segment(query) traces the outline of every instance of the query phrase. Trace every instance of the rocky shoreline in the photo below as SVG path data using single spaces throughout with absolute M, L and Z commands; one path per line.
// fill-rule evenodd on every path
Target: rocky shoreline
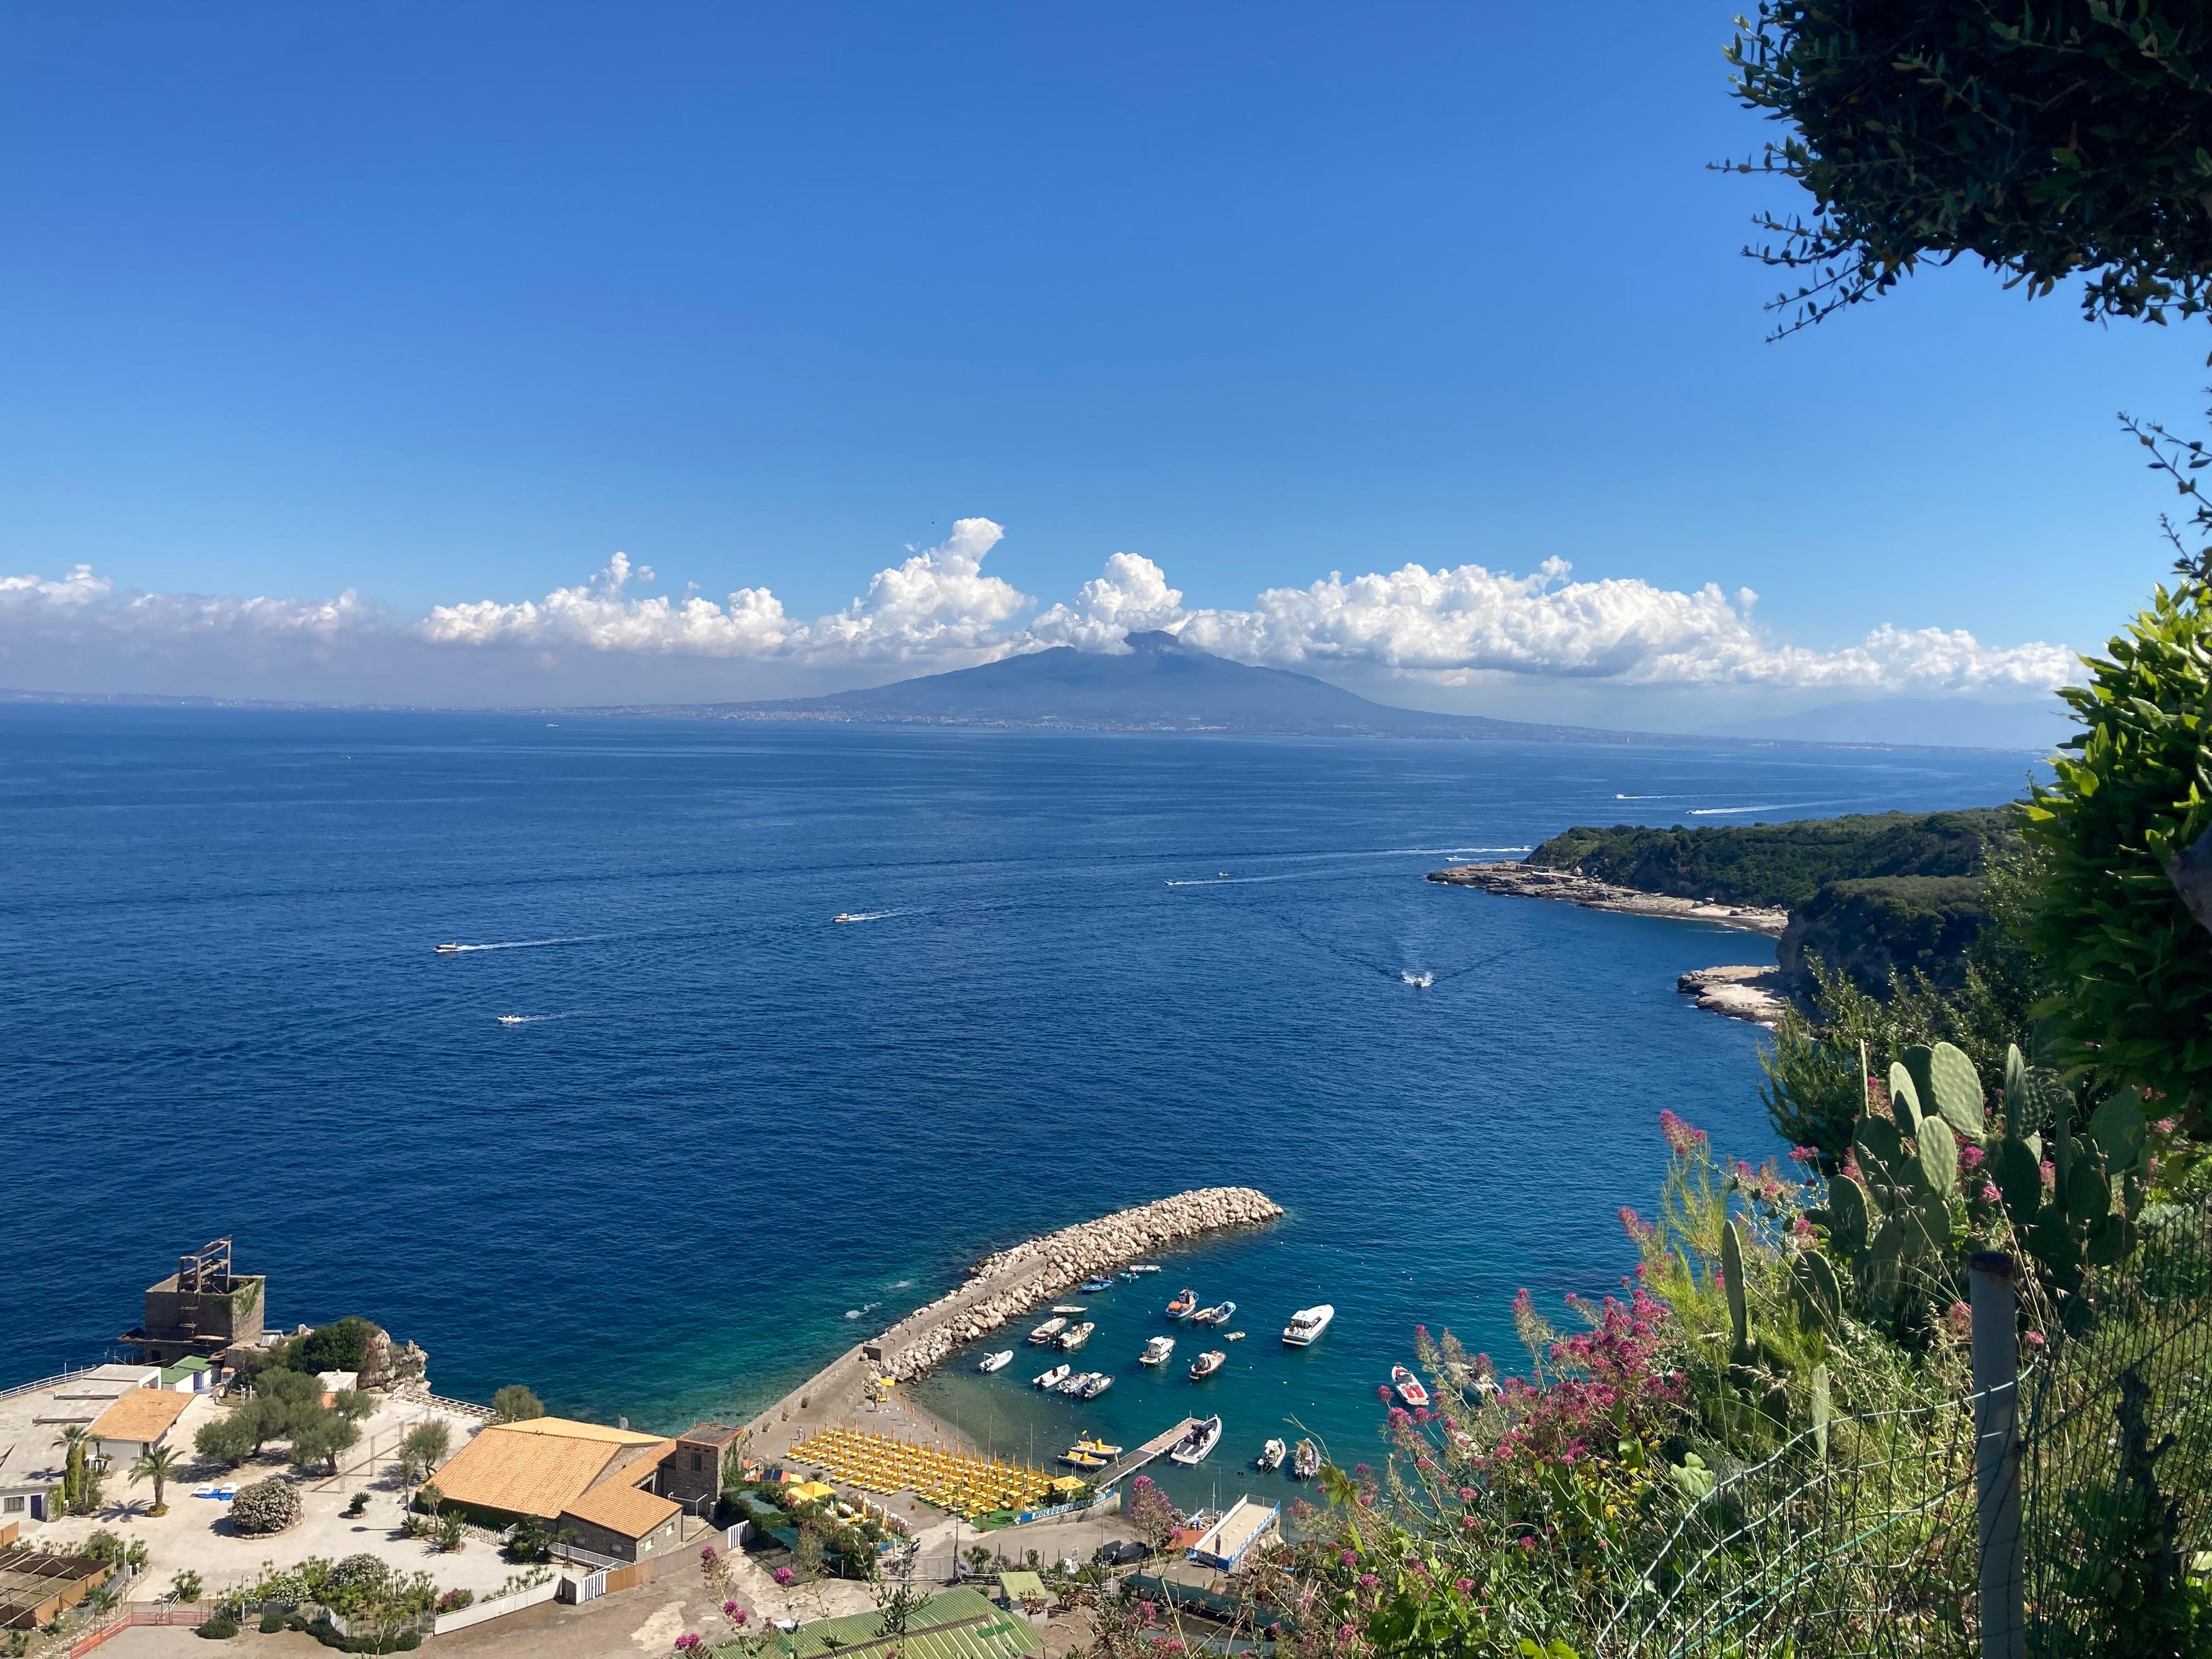
M 961 1345 L 1016 1321 L 1086 1278 L 1124 1266 L 1162 1249 L 1210 1232 L 1270 1222 L 1284 1215 L 1283 1207 L 1254 1188 L 1224 1187 L 1191 1190 L 1055 1231 L 988 1256 L 975 1264 L 963 1285 L 897 1322 L 872 1340 L 856 1346 L 754 1419 L 750 1431 L 761 1443 L 789 1437 L 806 1425 L 848 1416 L 868 1395 L 873 1378 L 888 1376 L 901 1383 L 918 1378 Z
M 1705 921 L 1779 938 L 1789 923 L 1788 911 L 1682 898 L 1614 885 L 1572 872 L 1513 861 L 1456 866 L 1428 873 L 1427 880 L 1507 895 L 1568 901 L 1586 908 L 1673 919 Z
M 1679 991 L 1696 998 L 1696 1006 L 1701 1010 L 1770 1027 L 1778 1024 L 1790 1004 L 1778 967 L 1717 966 L 1680 975 L 1676 984 Z

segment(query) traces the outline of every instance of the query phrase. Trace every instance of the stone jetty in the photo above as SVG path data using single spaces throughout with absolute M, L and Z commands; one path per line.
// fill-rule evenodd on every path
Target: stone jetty
M 848 1352 L 753 1420 L 754 1444 L 764 1451 L 787 1441 L 809 1425 L 845 1418 L 866 1397 L 872 1378 L 887 1376 L 901 1382 L 920 1376 L 957 1347 L 1022 1319 L 1084 1280 L 1206 1234 L 1273 1221 L 1285 1212 L 1256 1188 L 1224 1187 L 1191 1190 L 1068 1227 L 985 1257 L 974 1267 L 963 1284 Z

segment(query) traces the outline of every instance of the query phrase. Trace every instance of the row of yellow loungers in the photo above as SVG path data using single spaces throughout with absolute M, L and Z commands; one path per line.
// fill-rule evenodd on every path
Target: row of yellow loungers
M 1000 1510 L 1022 1510 L 1045 1500 L 1053 1478 L 1047 1472 L 991 1458 L 979 1457 L 855 1428 L 838 1426 L 823 1429 L 791 1447 L 792 1460 L 823 1468 L 832 1480 L 879 1495 L 909 1490 L 937 1507 L 978 1517 Z

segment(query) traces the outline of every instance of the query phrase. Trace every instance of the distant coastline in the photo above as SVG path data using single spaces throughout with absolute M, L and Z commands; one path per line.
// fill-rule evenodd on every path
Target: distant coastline
M 1618 885 L 1568 872 L 1514 861 L 1456 866 L 1428 873 L 1428 881 L 1514 896 L 1568 901 L 1585 908 L 1681 920 L 1703 921 L 1779 938 L 1789 925 L 1787 909 L 1684 898 Z

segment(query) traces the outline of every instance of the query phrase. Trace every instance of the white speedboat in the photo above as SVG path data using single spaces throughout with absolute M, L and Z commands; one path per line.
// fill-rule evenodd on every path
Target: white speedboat
M 1057 1339 L 1058 1346 L 1063 1350 L 1072 1352 L 1079 1349 L 1087 1343 L 1095 1332 L 1095 1322 L 1085 1321 L 1063 1331 Z
M 1223 1431 L 1222 1419 L 1217 1415 L 1195 1425 L 1170 1451 L 1170 1460 L 1180 1466 L 1194 1467 L 1206 1458 L 1218 1443 Z
M 1247 1334 L 1244 1331 L 1237 1330 L 1223 1334 L 1221 1340 L 1227 1342 L 1237 1342 L 1244 1340 Z
M 1282 1332 L 1282 1340 L 1286 1345 L 1302 1346 L 1310 1345 L 1323 1334 L 1334 1317 L 1335 1310 L 1329 1304 L 1320 1304 L 1314 1307 L 1297 1310 Z
M 1149 1366 L 1156 1366 L 1164 1364 L 1171 1355 L 1176 1346 L 1176 1339 L 1163 1335 L 1150 1339 L 1139 1358 L 1139 1364 Z
M 1115 1379 L 1111 1375 L 1101 1372 L 1091 1373 L 1081 1392 L 1081 1397 L 1086 1400 L 1096 1399 L 1112 1388 Z
M 1391 1383 L 1406 1407 L 1417 1408 L 1428 1406 L 1430 1397 L 1425 1388 L 1411 1370 L 1402 1365 L 1395 1365 L 1391 1373 Z
M 526 1017 L 515 1014 L 507 1014 L 498 1017 L 498 1023 L 503 1025 L 514 1026 L 527 1023 Z
M 1199 1311 L 1193 1316 L 1194 1323 L 1212 1326 L 1218 1326 L 1225 1323 L 1236 1312 L 1237 1304 L 1232 1300 Z
M 1066 1319 L 1054 1316 L 1031 1330 L 1028 1340 L 1032 1345 L 1042 1346 L 1050 1343 L 1066 1328 Z
M 1279 1468 L 1287 1454 L 1285 1444 L 1280 1438 L 1271 1438 L 1265 1443 L 1262 1450 L 1255 1461 L 1257 1468 L 1263 1471 L 1273 1471 Z
M 434 948 L 435 952 L 441 954 L 459 953 L 465 947 L 458 942 L 438 943 Z
M 832 918 L 834 924 L 848 924 L 853 921 L 854 918 L 849 913 L 840 913 Z
M 1138 1263 L 1131 1266 L 1128 1271 L 1133 1273 L 1143 1274 L 1152 1274 L 1160 1273 L 1162 1269 L 1158 1264 Z
M 1014 1350 L 998 1351 L 987 1356 L 979 1363 L 978 1370 L 987 1374 L 994 1373 L 1009 1366 L 1014 1357 Z
M 1053 1366 L 1033 1379 L 1034 1384 L 1038 1389 L 1048 1391 L 1054 1389 L 1069 1374 L 1071 1368 L 1064 1363 Z
M 1301 1440 L 1293 1455 L 1291 1467 L 1293 1474 L 1300 1480 L 1311 1479 L 1317 1472 L 1321 1464 L 1321 1455 L 1316 1443 L 1310 1438 Z
M 1071 1370 L 1070 1374 L 1056 1385 L 1055 1392 L 1072 1396 L 1079 1395 L 1089 1380 L 1090 1373 L 1074 1372 Z
M 1053 1305 L 1051 1311 L 1057 1316 L 1080 1316 L 1087 1311 L 1087 1304 L 1057 1304 Z
M 1191 1365 L 1189 1374 L 1193 1381 L 1202 1380 L 1212 1376 L 1224 1365 L 1227 1356 L 1224 1351 L 1213 1350 L 1203 1353 Z

